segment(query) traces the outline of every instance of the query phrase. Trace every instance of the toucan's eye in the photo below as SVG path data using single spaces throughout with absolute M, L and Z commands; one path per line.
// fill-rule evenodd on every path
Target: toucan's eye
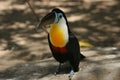
M 59 18 L 62 18 L 62 15 L 60 15 Z
M 58 13 L 58 17 L 59 19 L 62 18 L 63 14 L 62 16 L 62 13 Z

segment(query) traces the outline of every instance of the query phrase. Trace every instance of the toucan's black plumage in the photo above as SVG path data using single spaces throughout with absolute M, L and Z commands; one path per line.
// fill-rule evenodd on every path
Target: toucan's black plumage
M 50 41 L 49 34 L 48 37 L 49 46 L 51 50 L 54 57 L 58 62 L 63 63 L 67 61 L 69 61 L 72 67 L 75 72 L 79 70 L 79 66 L 78 68 L 80 60 L 84 59 L 86 57 L 80 53 L 80 51 L 79 44 L 77 39 L 74 35 L 73 33 L 69 32 L 69 42 L 67 44 L 63 49 L 63 51 L 64 52 L 66 53 L 61 53 L 63 52 L 61 51 L 59 50 L 62 50 L 62 48 L 58 48 L 53 46 Z M 67 50 L 64 51 L 64 49 L 65 49 Z
M 64 13 L 64 12 L 59 9 L 56 8 L 52 10 L 52 12 L 45 16 L 41 21 L 41 22 L 38 27 L 40 26 L 44 26 L 50 24 L 50 32 L 48 34 L 48 40 L 49 46 L 53 55 L 53 56 L 60 64 L 66 62 L 67 60 L 70 64 L 72 69 L 71 69 L 70 73 L 70 77 L 72 77 L 74 72 L 77 72 L 79 69 L 79 62 L 86 57 L 80 53 L 80 49 L 78 40 L 77 39 L 74 34 L 70 31 L 67 19 Z

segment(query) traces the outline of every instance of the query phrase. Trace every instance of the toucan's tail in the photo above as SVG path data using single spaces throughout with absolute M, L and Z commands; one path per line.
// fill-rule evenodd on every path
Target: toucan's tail
M 80 53 L 80 60 L 84 60 L 82 59 L 86 58 L 84 55 Z

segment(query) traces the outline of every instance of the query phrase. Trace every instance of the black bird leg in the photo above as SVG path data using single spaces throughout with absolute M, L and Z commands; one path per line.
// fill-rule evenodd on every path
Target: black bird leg
M 69 80 L 71 80 L 74 74 L 74 70 L 72 68 L 69 74 Z
M 61 67 L 61 63 L 60 62 L 56 70 L 55 75 L 57 75 L 60 71 Z

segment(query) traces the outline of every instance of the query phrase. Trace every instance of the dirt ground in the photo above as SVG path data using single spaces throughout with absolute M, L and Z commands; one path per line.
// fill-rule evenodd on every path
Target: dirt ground
M 76 72 L 73 77 L 72 80 L 120 80 L 120 48 L 110 47 L 106 48 L 102 48 L 84 49 L 82 52 L 86 57 L 87 58 L 80 62 L 79 68 L 80 68 L 79 72 Z M 53 58 L 50 58 L 46 59 L 37 61 L 33 61 L 17 65 L 13 67 L 11 67 L 5 70 L 0 72 L 0 80 L 69 80 L 68 76 L 69 74 L 70 69 L 68 65 L 67 64 L 63 64 L 62 67 L 60 74 L 55 75 L 54 73 L 58 65 L 58 64 Z
M 120 48 L 119 50 L 120 44 L 120 36 L 119 38 L 120 30 L 120 4 L 119 0 L 80 0 L 71 1 L 63 0 L 59 2 L 55 0 L 50 1 L 46 0 L 31 0 L 29 1 L 40 19 L 42 17 L 54 8 L 56 7 L 62 9 L 65 13 L 68 19 L 71 31 L 75 34 L 79 41 L 84 40 L 86 40 L 95 47 L 91 48 L 81 48 L 82 53 L 87 56 L 87 59 L 86 59 L 80 63 L 80 66 L 81 70 L 77 73 L 76 74 L 74 79 L 77 80 L 81 79 L 82 80 L 119 80 L 120 78 L 120 58 Z M 34 29 L 38 22 L 28 6 L 25 2 L 25 0 L 0 0 L 0 45 L 1 43 L 0 50 L 0 80 L 48 80 L 48 78 L 51 80 L 57 80 L 61 79 L 63 80 L 67 80 L 68 72 L 62 72 L 64 73 L 56 76 L 54 76 L 54 70 L 57 65 L 57 62 L 53 59 L 51 58 L 52 56 L 48 46 L 47 38 L 47 34 L 41 30 L 40 29 L 37 33 Z

